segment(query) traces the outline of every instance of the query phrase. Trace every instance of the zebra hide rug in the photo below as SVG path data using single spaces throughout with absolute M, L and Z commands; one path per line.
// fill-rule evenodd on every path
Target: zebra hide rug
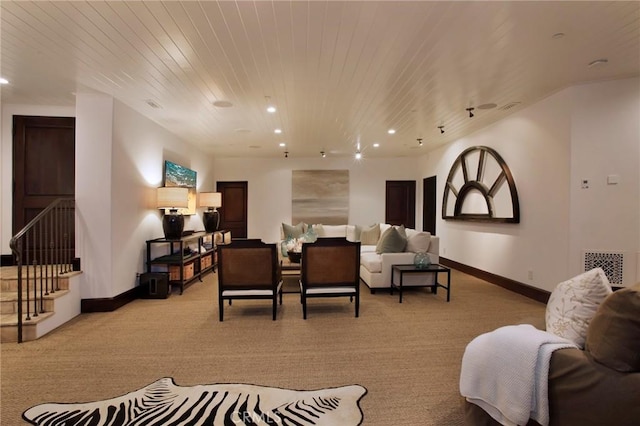
M 176 385 L 172 378 L 163 378 L 145 387 L 119 397 L 107 400 L 87 403 L 47 403 L 34 406 L 23 413 L 23 418 L 31 424 L 44 426 L 101 425 L 119 426 L 126 425 L 220 425 L 224 426 L 253 425 L 316 425 L 341 426 L 360 425 L 364 419 L 358 402 L 367 392 L 366 388 L 356 385 L 308 391 L 301 391 L 244 384 L 217 384 L 189 386 L 185 387 Z

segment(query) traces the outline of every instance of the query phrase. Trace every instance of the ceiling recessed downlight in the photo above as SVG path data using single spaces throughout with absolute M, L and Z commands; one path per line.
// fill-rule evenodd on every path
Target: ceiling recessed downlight
M 0 84 L 7 84 L 10 82 L 7 79 L 3 78 L 0 77 Z
M 388 132 L 388 134 L 395 134 L 396 132 L 396 130 L 394 129 L 389 129 Z
M 214 101 L 213 104 L 215 107 L 224 108 L 228 108 L 233 106 L 233 103 L 229 101 L 225 100 L 217 100 L 219 101 Z
M 282 130 L 278 128 L 274 130 L 274 133 L 277 134 L 281 134 L 282 132 Z
M 284 147 L 287 145 L 283 142 L 282 142 L 280 143 L 279 144 L 280 147 Z
M 276 111 L 276 107 L 271 105 L 270 104 L 267 108 L 267 112 L 271 113 L 275 113 Z
M 484 104 L 477 106 L 477 108 L 483 110 L 492 109 L 497 107 L 497 104 L 493 103 L 487 103 L 485 104 Z
M 373 146 L 375 148 L 377 148 L 381 145 L 378 143 L 374 143 Z

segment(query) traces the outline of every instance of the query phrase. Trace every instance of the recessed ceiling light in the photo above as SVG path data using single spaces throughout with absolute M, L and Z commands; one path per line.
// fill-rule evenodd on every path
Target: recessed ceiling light
M 602 59 L 597 59 L 590 62 L 588 65 L 589 68 L 596 66 L 602 65 L 608 63 L 608 59 L 604 58 L 600 58 Z
M 280 129 L 275 129 L 274 132 L 276 134 L 281 134 L 282 132 L 282 130 Z
M 213 104 L 215 107 L 224 108 L 228 108 L 233 106 L 233 103 L 229 101 L 223 100 L 217 100 L 219 101 L 214 101 Z
M 484 104 L 477 106 L 477 108 L 483 110 L 492 109 L 497 107 L 497 104 L 493 103 L 487 103 L 485 104 Z
M 396 132 L 396 130 L 394 129 L 389 129 L 388 132 L 388 134 L 395 134 Z
M 158 109 L 162 107 L 154 101 L 150 99 L 147 99 L 145 102 L 151 107 L 155 109 Z
M 8 84 L 9 82 L 8 80 L 4 78 L 0 78 L 0 84 Z
M 373 146 L 375 148 L 377 148 L 381 145 L 378 143 L 374 143 Z
M 282 142 L 280 143 L 279 144 L 280 147 L 284 147 L 287 145 L 283 142 Z
M 267 107 L 267 112 L 271 113 L 275 113 L 276 111 L 276 107 L 271 105 Z

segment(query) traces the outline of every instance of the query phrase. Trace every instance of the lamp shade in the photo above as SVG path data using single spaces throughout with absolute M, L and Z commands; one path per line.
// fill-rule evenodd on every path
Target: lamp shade
M 221 192 L 199 192 L 199 207 L 210 207 L 217 208 L 222 206 L 221 199 Z
M 160 209 L 167 209 L 188 208 L 188 188 L 182 187 L 160 187 L 157 191 L 157 207 Z

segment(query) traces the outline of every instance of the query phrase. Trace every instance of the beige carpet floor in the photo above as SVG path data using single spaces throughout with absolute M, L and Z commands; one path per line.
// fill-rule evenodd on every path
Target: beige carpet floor
M 406 291 L 402 305 L 387 292 L 370 293 L 363 283 L 360 318 L 355 318 L 353 307 L 346 298 L 316 299 L 309 302 L 308 319 L 303 321 L 299 295 L 286 293 L 276 321 L 271 321 L 271 304 L 263 301 L 234 301 L 231 307 L 225 306 L 225 322 L 218 322 L 216 275 L 212 274 L 185 290 L 183 295 L 173 294 L 169 299 L 137 300 L 111 313 L 84 314 L 39 340 L 20 344 L 1 344 L 1 425 L 22 425 L 21 413 L 31 406 L 46 402 L 85 402 L 112 398 L 140 388 L 162 377 L 173 377 L 178 385 L 226 383 L 245 383 L 302 390 L 358 384 L 369 389 L 361 402 L 365 425 L 462 425 L 463 417 L 458 387 L 460 365 L 465 346 L 478 334 L 509 324 L 530 323 L 540 327 L 544 325 L 544 305 L 457 271 L 452 271 L 452 301 L 447 304 L 444 290 L 433 296 L 427 288 Z

